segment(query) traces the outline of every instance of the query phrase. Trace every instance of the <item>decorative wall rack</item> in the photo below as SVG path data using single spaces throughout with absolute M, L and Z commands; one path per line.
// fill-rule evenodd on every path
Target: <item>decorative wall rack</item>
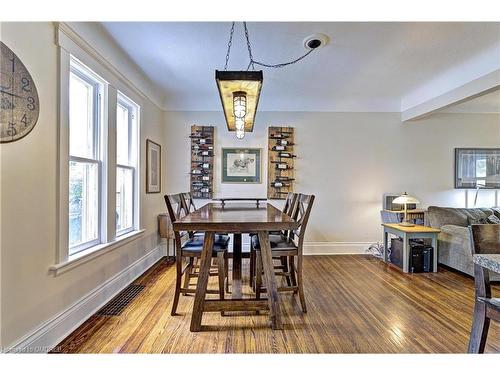
M 190 190 L 193 198 L 211 199 L 213 196 L 214 162 L 214 126 L 204 126 L 192 125 L 190 137 L 191 139 L 191 157 L 190 180 Z
M 293 192 L 294 174 L 294 160 L 296 156 L 294 150 L 294 127 L 268 127 L 268 182 L 267 195 L 268 199 L 285 199 L 289 192 Z

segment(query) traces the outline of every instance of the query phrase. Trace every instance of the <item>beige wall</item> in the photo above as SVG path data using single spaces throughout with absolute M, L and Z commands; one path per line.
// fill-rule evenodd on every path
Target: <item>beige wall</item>
M 189 133 L 191 124 L 216 126 L 216 174 L 215 196 L 266 196 L 267 170 L 267 126 L 291 125 L 296 128 L 296 152 L 299 157 L 296 161 L 296 191 L 316 194 L 317 198 L 311 217 L 306 241 L 315 242 L 369 242 L 381 239 L 380 212 L 383 193 L 407 191 L 420 199 L 423 207 L 434 205 L 465 206 L 465 191 L 454 189 L 454 147 L 500 147 L 500 114 L 437 114 L 427 119 L 408 123 L 401 123 L 399 113 L 322 113 L 300 112 L 258 112 L 254 132 L 246 135 L 243 141 L 236 140 L 234 133 L 227 133 L 222 112 L 167 112 L 165 118 L 167 161 L 167 184 L 166 191 L 170 193 L 189 190 Z M 220 184 L 220 147 L 259 147 L 263 149 L 263 183 L 255 185 Z M 479 205 L 494 205 L 494 192 L 482 191 Z
M 164 209 L 162 194 L 144 194 L 145 139 L 149 138 L 164 146 L 163 112 L 148 99 L 144 99 L 141 139 L 141 207 L 142 227 L 147 230 L 142 237 L 57 277 L 49 276 L 48 269 L 56 261 L 57 198 L 56 192 L 58 104 L 57 99 L 57 49 L 54 43 L 54 26 L 50 23 L 1 23 L 1 38 L 20 58 L 29 70 L 37 86 L 40 100 L 40 116 L 37 124 L 30 134 L 17 142 L 0 145 L 1 168 L 1 345 L 6 347 L 12 344 L 76 302 L 85 295 L 111 278 L 158 245 L 159 240 L 156 233 L 156 214 Z M 136 70 L 132 63 L 126 61 L 114 47 L 103 43 L 96 37 L 93 46 L 112 62 L 120 58 L 121 64 L 131 71 Z M 135 71 L 136 77 L 140 77 L 142 73 Z

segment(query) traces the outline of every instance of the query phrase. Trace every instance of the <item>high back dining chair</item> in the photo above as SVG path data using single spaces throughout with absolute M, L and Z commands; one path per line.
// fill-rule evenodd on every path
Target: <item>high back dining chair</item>
M 194 258 L 200 258 L 204 242 L 204 235 L 185 238 L 187 234 L 178 231 L 174 231 L 174 239 L 176 246 L 176 283 L 174 299 L 172 306 L 171 314 L 175 316 L 180 294 L 195 293 L 196 289 L 190 289 L 189 284 L 190 278 L 198 276 L 193 271 L 193 262 Z M 229 240 L 229 236 L 216 235 L 214 241 L 212 257 L 217 259 L 217 272 L 210 272 L 210 276 L 218 276 L 219 284 L 218 291 L 208 290 L 207 293 L 215 294 L 219 294 L 220 299 L 224 299 L 224 286 L 227 270 L 227 251 Z M 171 222 L 175 222 L 187 214 L 182 193 L 181 194 L 165 195 L 164 197 Z M 188 265 L 182 270 L 182 264 L 184 257 L 189 259 Z M 185 279 L 184 286 L 181 288 L 182 278 L 185 274 Z
M 299 193 L 288 192 L 283 208 L 283 212 L 289 216 L 293 217 L 295 211 L 297 200 Z M 255 251 L 250 245 L 250 276 L 249 281 L 250 287 L 255 288 Z M 288 275 L 289 271 L 289 267 L 287 263 L 287 257 L 280 257 L 281 265 L 274 267 L 278 269 L 282 269 L 288 285 L 290 286 L 291 284 L 290 276 Z M 270 231 L 269 233 L 271 237 L 273 242 L 282 240 L 282 237 L 290 238 L 290 231 Z M 250 233 L 250 238 L 258 234 L 255 233 Z
M 473 320 L 468 349 L 468 353 L 484 353 L 490 322 L 491 318 L 495 321 L 500 321 L 500 298 L 492 298 L 489 277 L 489 271 L 478 264 L 474 264 L 475 298 L 475 302 Z M 472 254 L 500 254 L 500 224 L 474 224 L 469 227 L 471 235 L 471 244 Z
M 271 250 L 273 256 L 286 257 L 290 258 L 290 274 L 292 281 L 292 285 L 278 288 L 278 291 L 289 291 L 298 292 L 303 313 L 307 312 L 303 285 L 303 246 L 306 229 L 315 197 L 314 195 L 299 194 L 292 218 L 298 221 L 299 225 L 297 229 L 292 231 L 290 238 L 282 237 L 279 241 L 275 241 L 270 237 Z M 256 265 L 255 286 L 256 298 L 260 298 L 262 283 L 262 260 L 260 250 L 260 245 L 258 236 L 252 236 L 251 241 L 251 246 L 256 252 Z M 297 266 L 295 266 L 295 258 L 297 258 Z
M 181 193 L 183 197 L 184 201 L 185 209 L 187 212 L 188 213 L 190 213 L 196 210 L 196 207 L 191 192 L 183 192 L 185 193 Z

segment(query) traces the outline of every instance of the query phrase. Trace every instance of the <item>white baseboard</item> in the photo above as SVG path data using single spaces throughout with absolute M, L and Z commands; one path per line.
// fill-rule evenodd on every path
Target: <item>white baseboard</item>
M 160 244 L 158 246 L 97 288 L 93 290 L 71 306 L 62 312 L 56 315 L 22 338 L 18 342 L 3 350 L 7 353 L 42 353 L 50 351 L 60 342 L 109 301 L 139 276 L 147 270 L 163 256 L 165 251 Z
M 370 242 L 304 242 L 304 255 L 329 255 L 352 254 L 365 254 L 369 246 L 377 241 Z M 250 246 L 249 240 L 244 238 L 241 244 L 245 247 Z
M 365 254 L 367 249 L 373 242 L 304 242 L 304 255 L 328 255 L 351 254 Z

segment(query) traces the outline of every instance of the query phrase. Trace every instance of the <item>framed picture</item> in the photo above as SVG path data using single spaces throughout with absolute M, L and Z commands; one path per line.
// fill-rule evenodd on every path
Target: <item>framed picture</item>
M 257 148 L 222 148 L 222 183 L 261 183 L 261 149 Z
M 158 144 L 148 139 L 146 141 L 146 193 L 161 193 L 161 146 Z
M 455 188 L 459 188 L 474 189 L 478 188 L 485 189 L 500 189 L 500 148 L 455 148 Z

